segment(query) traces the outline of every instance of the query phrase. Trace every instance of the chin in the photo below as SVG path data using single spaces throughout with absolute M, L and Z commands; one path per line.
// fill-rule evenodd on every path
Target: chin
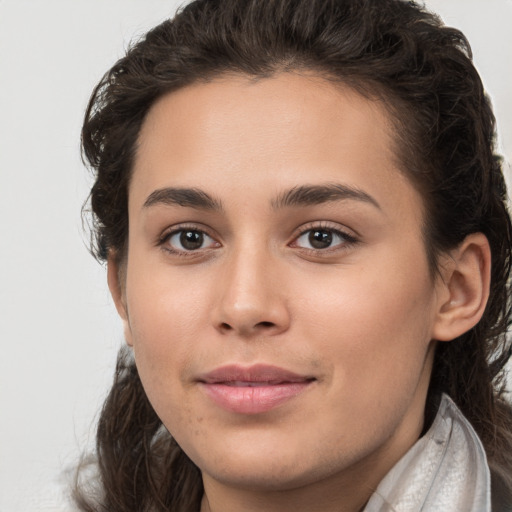
M 267 492 L 276 491 L 285 491 L 295 489 L 310 484 L 318 479 L 317 472 L 309 470 L 292 467 L 277 463 L 276 461 L 269 458 L 268 462 L 258 468 L 250 467 L 240 464 L 233 468 L 215 468 L 213 472 L 202 471 L 203 475 L 207 474 L 212 478 L 228 486 L 254 491 L 263 491 Z
M 314 456 L 307 456 L 300 444 L 296 444 L 287 449 L 277 443 L 273 445 L 252 444 L 253 449 L 249 451 L 245 448 L 233 449 L 227 454 L 226 452 L 215 454 L 209 452 L 207 457 L 196 462 L 203 474 L 225 485 L 253 491 L 284 491 L 296 489 L 328 478 L 344 466 L 343 460 L 327 460 L 318 453 L 316 461 Z

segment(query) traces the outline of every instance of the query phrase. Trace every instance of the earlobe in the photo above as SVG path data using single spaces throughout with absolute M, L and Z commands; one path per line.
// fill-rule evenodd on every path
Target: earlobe
M 132 346 L 131 331 L 129 323 L 128 314 L 126 303 L 126 298 L 124 290 L 124 284 L 122 281 L 125 277 L 117 257 L 113 254 L 109 254 L 107 262 L 107 276 L 108 286 L 117 311 L 123 322 L 124 333 L 126 342 L 129 346 Z
M 477 324 L 484 312 L 489 295 L 490 281 L 491 255 L 488 240 L 482 233 L 475 233 L 467 236 L 463 242 L 446 256 L 440 272 L 437 309 L 433 335 L 433 339 L 440 341 L 449 341 L 454 339 L 468 331 Z

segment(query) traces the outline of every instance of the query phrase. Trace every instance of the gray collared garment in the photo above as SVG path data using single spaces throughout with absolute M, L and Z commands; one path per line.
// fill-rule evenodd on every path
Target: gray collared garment
M 383 479 L 365 507 L 364 512 L 491 512 L 490 489 L 490 474 L 484 449 L 480 440 L 472 427 L 454 403 L 447 395 L 443 395 L 436 418 L 428 431 L 398 462 Z

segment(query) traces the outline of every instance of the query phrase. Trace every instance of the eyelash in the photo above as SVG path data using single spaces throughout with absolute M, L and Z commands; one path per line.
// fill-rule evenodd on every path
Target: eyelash
M 294 236 L 291 245 L 296 243 L 300 238 L 308 233 L 315 231 L 322 231 L 330 233 L 342 239 L 342 242 L 332 247 L 328 247 L 323 249 L 311 249 L 302 247 L 301 249 L 315 255 L 325 255 L 341 251 L 346 250 L 358 243 L 359 243 L 359 239 L 354 235 L 350 234 L 343 230 L 337 227 L 334 227 L 328 223 L 324 222 L 315 222 L 302 227 L 301 227 L 300 231 Z
M 297 247 L 311 254 L 320 255 L 345 250 L 360 242 L 357 237 L 323 222 L 316 222 L 302 227 L 300 231 L 295 234 L 292 241 L 288 246 L 293 247 Z M 166 252 L 179 257 L 197 257 L 206 250 L 211 249 L 211 247 L 188 250 L 177 250 L 172 248 L 168 242 L 174 235 L 188 231 L 198 233 L 207 236 L 216 242 L 220 248 L 219 242 L 205 230 L 193 225 L 181 225 L 175 227 L 171 230 L 164 233 L 159 239 L 157 245 L 161 247 Z M 320 249 L 300 247 L 293 245 L 303 236 L 315 230 L 327 232 L 343 240 L 341 243 L 334 246 Z
M 174 235 L 188 231 L 198 233 L 206 236 L 210 238 L 220 245 L 206 230 L 194 225 L 179 225 L 164 233 L 159 239 L 157 244 L 166 252 L 179 257 L 194 257 L 199 255 L 201 251 L 205 252 L 205 248 L 194 250 L 179 250 L 173 249 L 168 242 Z

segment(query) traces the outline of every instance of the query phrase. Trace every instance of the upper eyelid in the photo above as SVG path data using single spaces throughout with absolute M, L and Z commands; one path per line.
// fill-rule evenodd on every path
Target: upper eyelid
M 297 238 L 302 235 L 314 229 L 319 229 L 328 231 L 332 231 L 351 238 L 355 239 L 360 238 L 360 234 L 353 229 L 343 225 L 329 221 L 313 221 L 302 225 L 294 231 L 294 233 L 292 236 L 292 240 Z
M 357 238 L 352 235 L 344 230 L 340 229 L 321 227 L 314 227 L 312 228 L 308 228 L 299 233 L 295 238 L 295 239 L 299 238 L 312 231 L 328 231 L 346 238 Z
M 163 230 L 159 236 L 159 240 L 163 241 L 167 239 L 171 236 L 178 232 L 187 230 L 200 232 L 218 241 L 216 236 L 207 227 L 193 223 L 188 223 L 187 222 L 174 225 L 169 227 Z

